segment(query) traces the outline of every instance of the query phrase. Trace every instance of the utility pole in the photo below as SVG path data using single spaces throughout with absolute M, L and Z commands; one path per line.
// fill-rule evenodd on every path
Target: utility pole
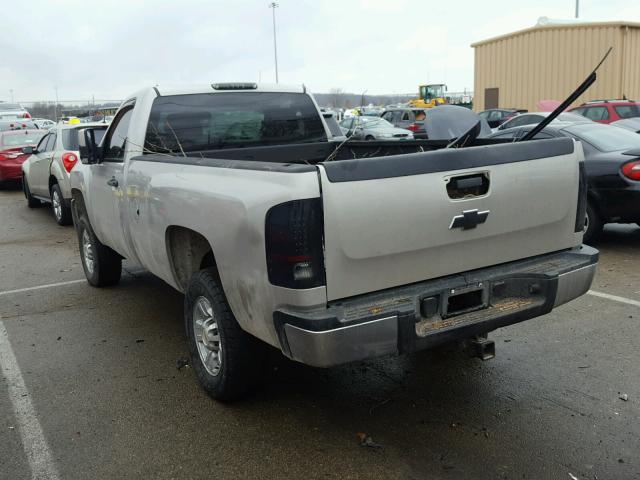
M 276 35 L 276 28 L 275 9 L 278 8 L 278 4 L 275 2 L 271 2 L 268 7 L 272 9 L 273 19 L 273 33 L 274 49 L 275 67 L 275 71 L 276 83 L 279 83 L 278 72 L 277 46 Z
M 579 0 L 576 0 L 575 5 L 575 18 L 578 19 L 579 17 Z
M 13 89 L 9 89 L 11 99 L 11 103 L 15 102 L 14 101 Z
M 361 95 L 361 107 L 365 106 L 364 105 L 365 99 L 365 95 L 368 90 L 364 90 Z

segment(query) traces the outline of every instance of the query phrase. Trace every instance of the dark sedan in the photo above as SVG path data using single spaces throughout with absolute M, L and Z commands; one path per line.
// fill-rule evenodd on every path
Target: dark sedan
M 571 137 L 581 141 L 585 156 L 585 168 L 588 184 L 588 198 L 586 228 L 584 240 L 586 244 L 597 240 L 602 231 L 604 223 L 640 223 L 640 135 L 618 127 L 593 122 L 579 123 L 558 123 L 545 128 L 535 138 Z M 529 126 L 500 131 L 492 134 L 491 138 L 519 139 L 534 126 Z

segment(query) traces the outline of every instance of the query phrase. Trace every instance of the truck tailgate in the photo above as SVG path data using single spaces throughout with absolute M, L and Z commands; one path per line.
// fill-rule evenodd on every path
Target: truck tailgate
M 445 150 L 397 156 L 327 162 L 319 166 L 325 222 L 325 263 L 328 301 L 338 299 L 520 259 L 572 247 L 581 244 L 582 232 L 575 232 L 579 185 L 579 163 L 583 158 L 581 145 L 568 138 Z

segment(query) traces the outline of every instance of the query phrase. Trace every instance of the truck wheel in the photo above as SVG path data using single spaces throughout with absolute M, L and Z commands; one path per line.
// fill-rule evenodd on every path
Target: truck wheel
M 31 195 L 26 176 L 23 175 L 22 183 L 24 195 L 27 200 L 28 207 L 31 208 L 36 208 L 40 206 L 41 206 L 41 201 L 37 199 Z
M 96 287 L 101 287 L 114 285 L 118 283 L 121 277 L 122 261 L 121 257 L 114 251 L 100 242 L 93 231 L 86 215 L 86 214 L 79 216 L 76 228 L 78 234 L 80 253 L 82 264 L 88 283 Z
M 215 268 L 209 268 L 193 274 L 186 291 L 184 309 L 185 325 L 192 365 L 200 384 L 211 397 L 221 401 L 232 401 L 244 396 L 257 385 L 263 365 L 265 349 L 259 340 L 242 330 L 235 318 L 227 302 Z
M 603 223 L 601 217 L 598 212 L 593 206 L 591 202 L 587 203 L 585 222 L 585 229 L 583 239 L 584 244 L 590 244 L 597 241 L 601 235 L 603 230 Z
M 51 200 L 53 213 L 57 223 L 62 226 L 69 225 L 72 223 L 72 216 L 70 207 L 66 206 L 64 200 L 61 190 L 58 184 L 54 184 L 51 189 Z

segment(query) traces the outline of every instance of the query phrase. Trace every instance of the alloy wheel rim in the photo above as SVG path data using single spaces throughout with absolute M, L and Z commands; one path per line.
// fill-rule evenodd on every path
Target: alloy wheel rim
M 62 216 L 62 208 L 61 201 L 59 197 L 58 192 L 54 189 L 52 196 L 52 203 L 55 217 L 59 220 Z
M 588 211 L 585 215 L 585 221 L 584 228 L 583 232 L 586 233 L 588 230 L 590 221 Z
M 93 247 L 88 233 L 85 228 L 82 235 L 82 246 L 83 258 L 85 266 L 90 275 L 92 275 L 94 271 L 94 260 Z
M 212 307 L 210 300 L 204 296 L 200 296 L 195 300 L 192 317 L 194 335 L 199 356 L 202 363 L 209 374 L 216 377 L 220 372 L 222 365 L 222 344 L 217 322 Z

